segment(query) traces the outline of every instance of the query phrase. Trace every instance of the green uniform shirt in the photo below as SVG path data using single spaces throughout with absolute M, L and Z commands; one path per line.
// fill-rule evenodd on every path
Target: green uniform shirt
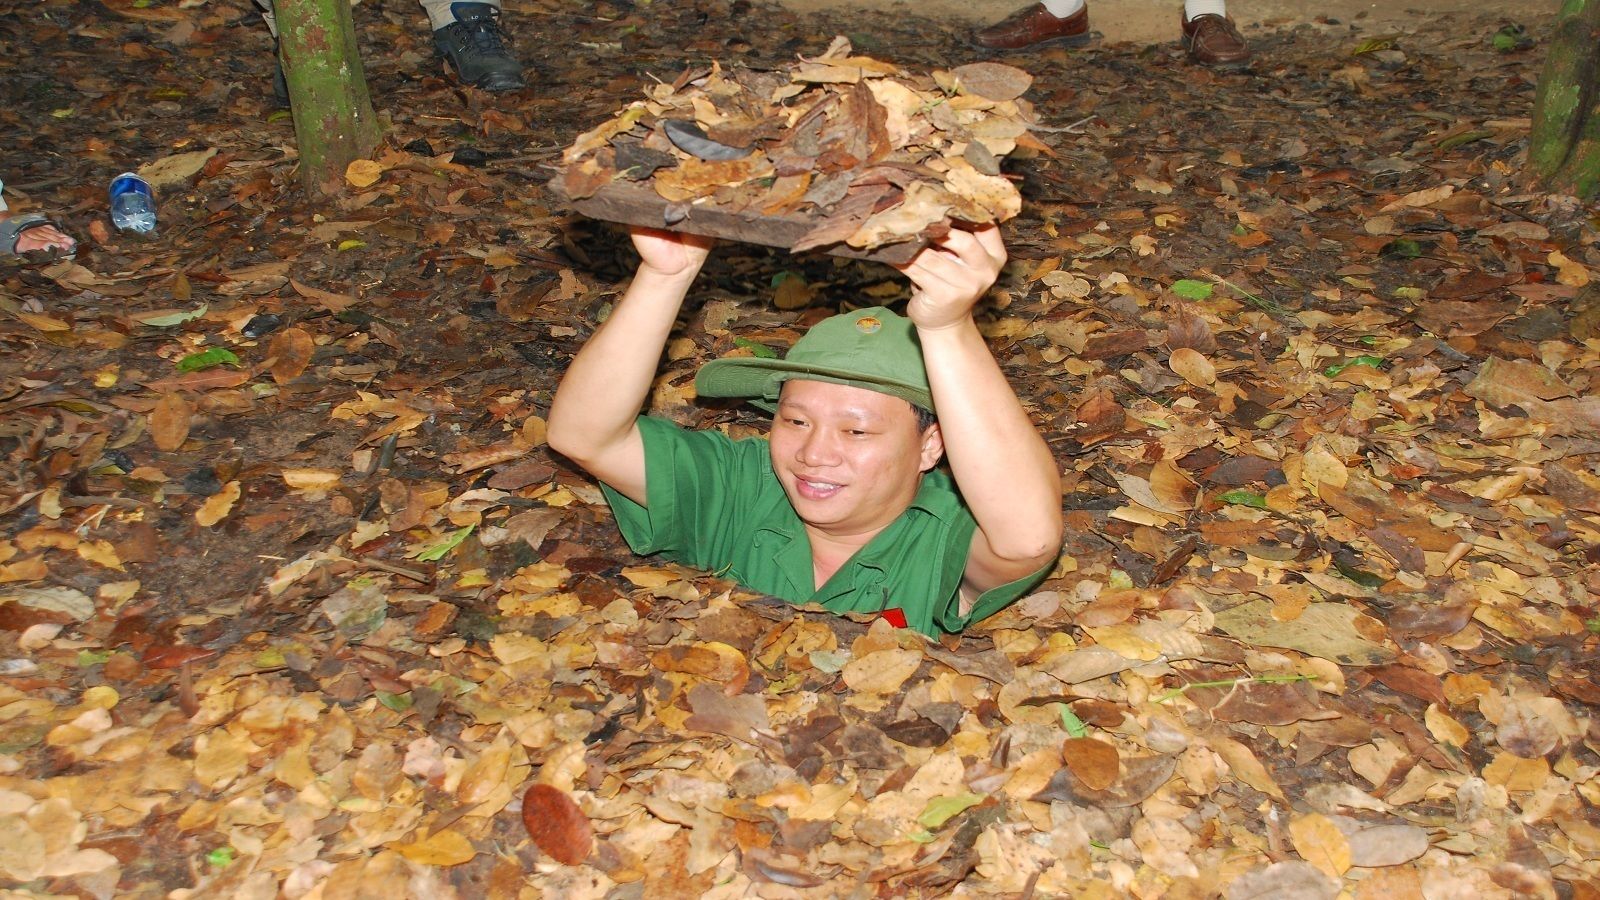
M 1050 567 L 981 594 L 969 615 L 959 613 L 959 589 L 976 523 L 946 474 L 936 471 L 926 474 L 910 507 L 855 554 L 819 589 L 815 589 L 811 549 L 804 527 L 773 472 L 766 440 L 753 438 L 736 441 L 717 431 L 689 431 L 661 418 L 639 418 L 646 459 L 647 506 L 641 506 L 606 485 L 601 486 L 624 538 L 636 554 L 652 554 L 728 577 L 750 589 L 796 603 L 814 603 L 835 612 L 875 612 L 899 607 L 910 627 L 931 636 L 958 631 L 1012 603 L 1043 579 Z

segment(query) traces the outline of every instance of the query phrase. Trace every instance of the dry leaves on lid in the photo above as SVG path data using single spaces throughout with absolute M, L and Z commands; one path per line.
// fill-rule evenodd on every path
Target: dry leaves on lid
M 715 211 L 760 210 L 739 229 L 722 236 L 803 249 L 843 243 L 863 251 L 939 233 L 955 221 L 980 224 L 1010 220 L 1021 210 L 1021 195 L 997 167 L 1025 134 L 1034 114 L 1022 96 L 1033 80 L 1026 72 L 996 62 L 979 63 L 913 76 L 894 64 L 857 55 L 842 36 L 825 53 L 774 72 L 720 66 L 685 74 L 678 84 L 658 84 L 608 121 L 579 136 L 565 151 L 557 188 L 587 214 L 649 225 L 629 216 L 652 204 L 633 185 L 647 185 L 658 199 L 655 226 L 693 231 Z M 764 232 L 762 216 L 807 223 L 797 231 Z

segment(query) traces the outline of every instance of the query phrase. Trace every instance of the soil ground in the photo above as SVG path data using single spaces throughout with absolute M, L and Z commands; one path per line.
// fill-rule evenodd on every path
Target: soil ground
M 1413 31 L 1427 20 L 1439 17 L 1475 17 L 1493 15 L 1527 23 L 1550 16 L 1554 4 L 1537 0 L 1511 0 L 1488 9 L 1480 0 L 1426 0 L 1409 3 L 1375 3 L 1368 0 L 1331 0 L 1315 3 L 1286 0 L 1233 0 L 1228 9 L 1247 37 L 1269 30 L 1309 22 L 1333 23 L 1370 34 Z M 1098 0 L 1090 4 L 1091 25 L 1108 42 L 1158 43 L 1175 40 L 1182 0 Z M 797 12 L 849 9 L 902 13 L 981 26 L 996 21 L 1025 4 L 1008 0 L 918 0 L 914 4 L 903 0 L 782 0 L 782 5 Z

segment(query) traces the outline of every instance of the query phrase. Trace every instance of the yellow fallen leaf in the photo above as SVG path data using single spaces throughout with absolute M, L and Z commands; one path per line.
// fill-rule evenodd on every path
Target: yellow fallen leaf
M 0 583 L 41 580 L 49 575 L 49 568 L 41 556 L 36 556 L 0 565 Z
M 1436 740 L 1459 749 L 1466 747 L 1471 734 L 1465 727 L 1436 704 L 1429 704 L 1424 715 L 1424 722 L 1430 733 Z
M 211 527 L 229 515 L 235 503 L 241 495 L 241 487 L 237 480 L 229 482 L 217 493 L 208 498 L 195 513 L 195 519 L 203 527 Z
M 1547 257 L 1548 262 L 1558 270 L 1556 281 L 1560 284 L 1577 287 L 1582 287 L 1588 284 L 1591 279 L 1589 271 L 1583 264 L 1571 259 L 1559 250 L 1552 250 Z
M 1340 459 L 1325 447 L 1318 445 L 1308 450 L 1302 458 L 1301 477 L 1306 488 L 1315 491 L 1323 484 L 1331 485 L 1336 488 L 1344 488 L 1349 481 L 1349 472 Z
M 15 315 L 30 326 L 41 332 L 55 332 L 70 331 L 71 327 L 67 322 L 42 314 L 23 311 L 16 311 Z
M 341 474 L 338 470 L 326 468 L 298 468 L 282 470 L 280 474 L 289 490 L 323 493 L 337 487 L 341 479 Z
M 141 166 L 137 171 L 157 192 L 187 186 L 192 178 L 202 170 L 208 161 L 219 152 L 215 147 L 181 153 L 164 157 Z
M 380 164 L 372 160 L 358 159 L 348 164 L 345 174 L 346 181 L 353 187 L 360 189 L 369 187 L 377 182 L 382 175 L 383 169 Z
M 543 445 L 546 440 L 547 424 L 545 419 L 536 415 L 530 415 L 524 422 L 519 433 L 520 437 L 520 442 L 524 447 L 535 448 Z
M 112 709 L 120 700 L 120 695 L 115 689 L 107 685 L 96 685 L 84 691 L 80 698 L 80 702 L 85 708 Z
M 469 840 L 458 832 L 447 829 L 433 834 L 422 840 L 413 843 L 392 845 L 392 849 L 411 862 L 423 865 L 440 866 L 454 866 L 470 861 L 476 855 L 476 851 Z
M 91 541 L 83 541 L 78 544 L 76 551 L 79 557 L 94 564 L 120 571 L 124 569 L 118 554 L 114 547 L 109 541 L 102 539 Z
M 650 589 L 662 587 L 682 579 L 682 575 L 672 570 L 663 568 L 644 566 L 633 566 L 624 568 L 621 572 L 622 576 L 636 587 Z
M 1216 370 L 1214 364 L 1203 355 L 1192 348 L 1182 347 L 1172 352 L 1168 363 L 1173 372 L 1191 384 L 1198 387 L 1208 387 L 1216 383 Z
M 1211 747 L 1226 763 L 1234 776 L 1247 785 L 1281 801 L 1287 799 L 1281 788 L 1265 767 L 1245 745 L 1230 738 L 1213 735 L 1206 740 Z
M 1455 189 L 1453 185 L 1443 184 L 1435 187 L 1415 191 L 1405 195 L 1381 208 L 1379 213 L 1385 213 L 1407 208 L 1419 208 L 1429 206 L 1439 202 L 1453 195 Z
M 1296 850 L 1303 859 L 1324 873 L 1335 879 L 1340 879 L 1351 866 L 1351 849 L 1348 839 L 1328 817 L 1318 813 L 1312 813 L 1291 819 L 1289 830 Z
M 1083 629 L 1094 639 L 1095 644 L 1112 651 L 1126 659 L 1145 661 L 1153 661 L 1161 657 L 1162 649 L 1159 645 L 1143 636 L 1132 626 L 1125 624 Z
M 1499 786 L 1512 793 L 1532 792 L 1541 789 L 1551 776 L 1549 764 L 1544 758 L 1525 759 L 1506 751 L 1500 751 L 1482 771 L 1482 778 L 1490 784 Z
M 867 654 L 846 664 L 842 672 L 843 679 L 848 686 L 859 692 L 873 694 L 889 694 L 898 691 L 905 681 L 916 671 L 922 660 L 922 653 L 913 650 L 887 649 Z
M 218 728 L 201 734 L 195 741 L 194 777 L 206 789 L 218 789 L 232 782 L 248 770 L 250 754 L 261 749 L 246 738 L 238 736 L 224 729 Z

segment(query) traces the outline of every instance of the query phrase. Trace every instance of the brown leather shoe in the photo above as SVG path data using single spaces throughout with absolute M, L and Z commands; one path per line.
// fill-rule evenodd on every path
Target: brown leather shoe
M 1091 42 L 1095 36 L 1089 31 L 1087 5 L 1067 18 L 1059 18 L 1050 13 L 1042 3 L 1034 3 L 992 26 L 975 32 L 971 41 L 978 47 L 995 50 L 1014 50 L 1046 44 L 1081 46 Z
M 1250 58 L 1251 51 L 1230 17 L 1213 14 L 1206 14 L 1182 22 L 1183 43 L 1192 61 L 1209 66 L 1237 66 Z

